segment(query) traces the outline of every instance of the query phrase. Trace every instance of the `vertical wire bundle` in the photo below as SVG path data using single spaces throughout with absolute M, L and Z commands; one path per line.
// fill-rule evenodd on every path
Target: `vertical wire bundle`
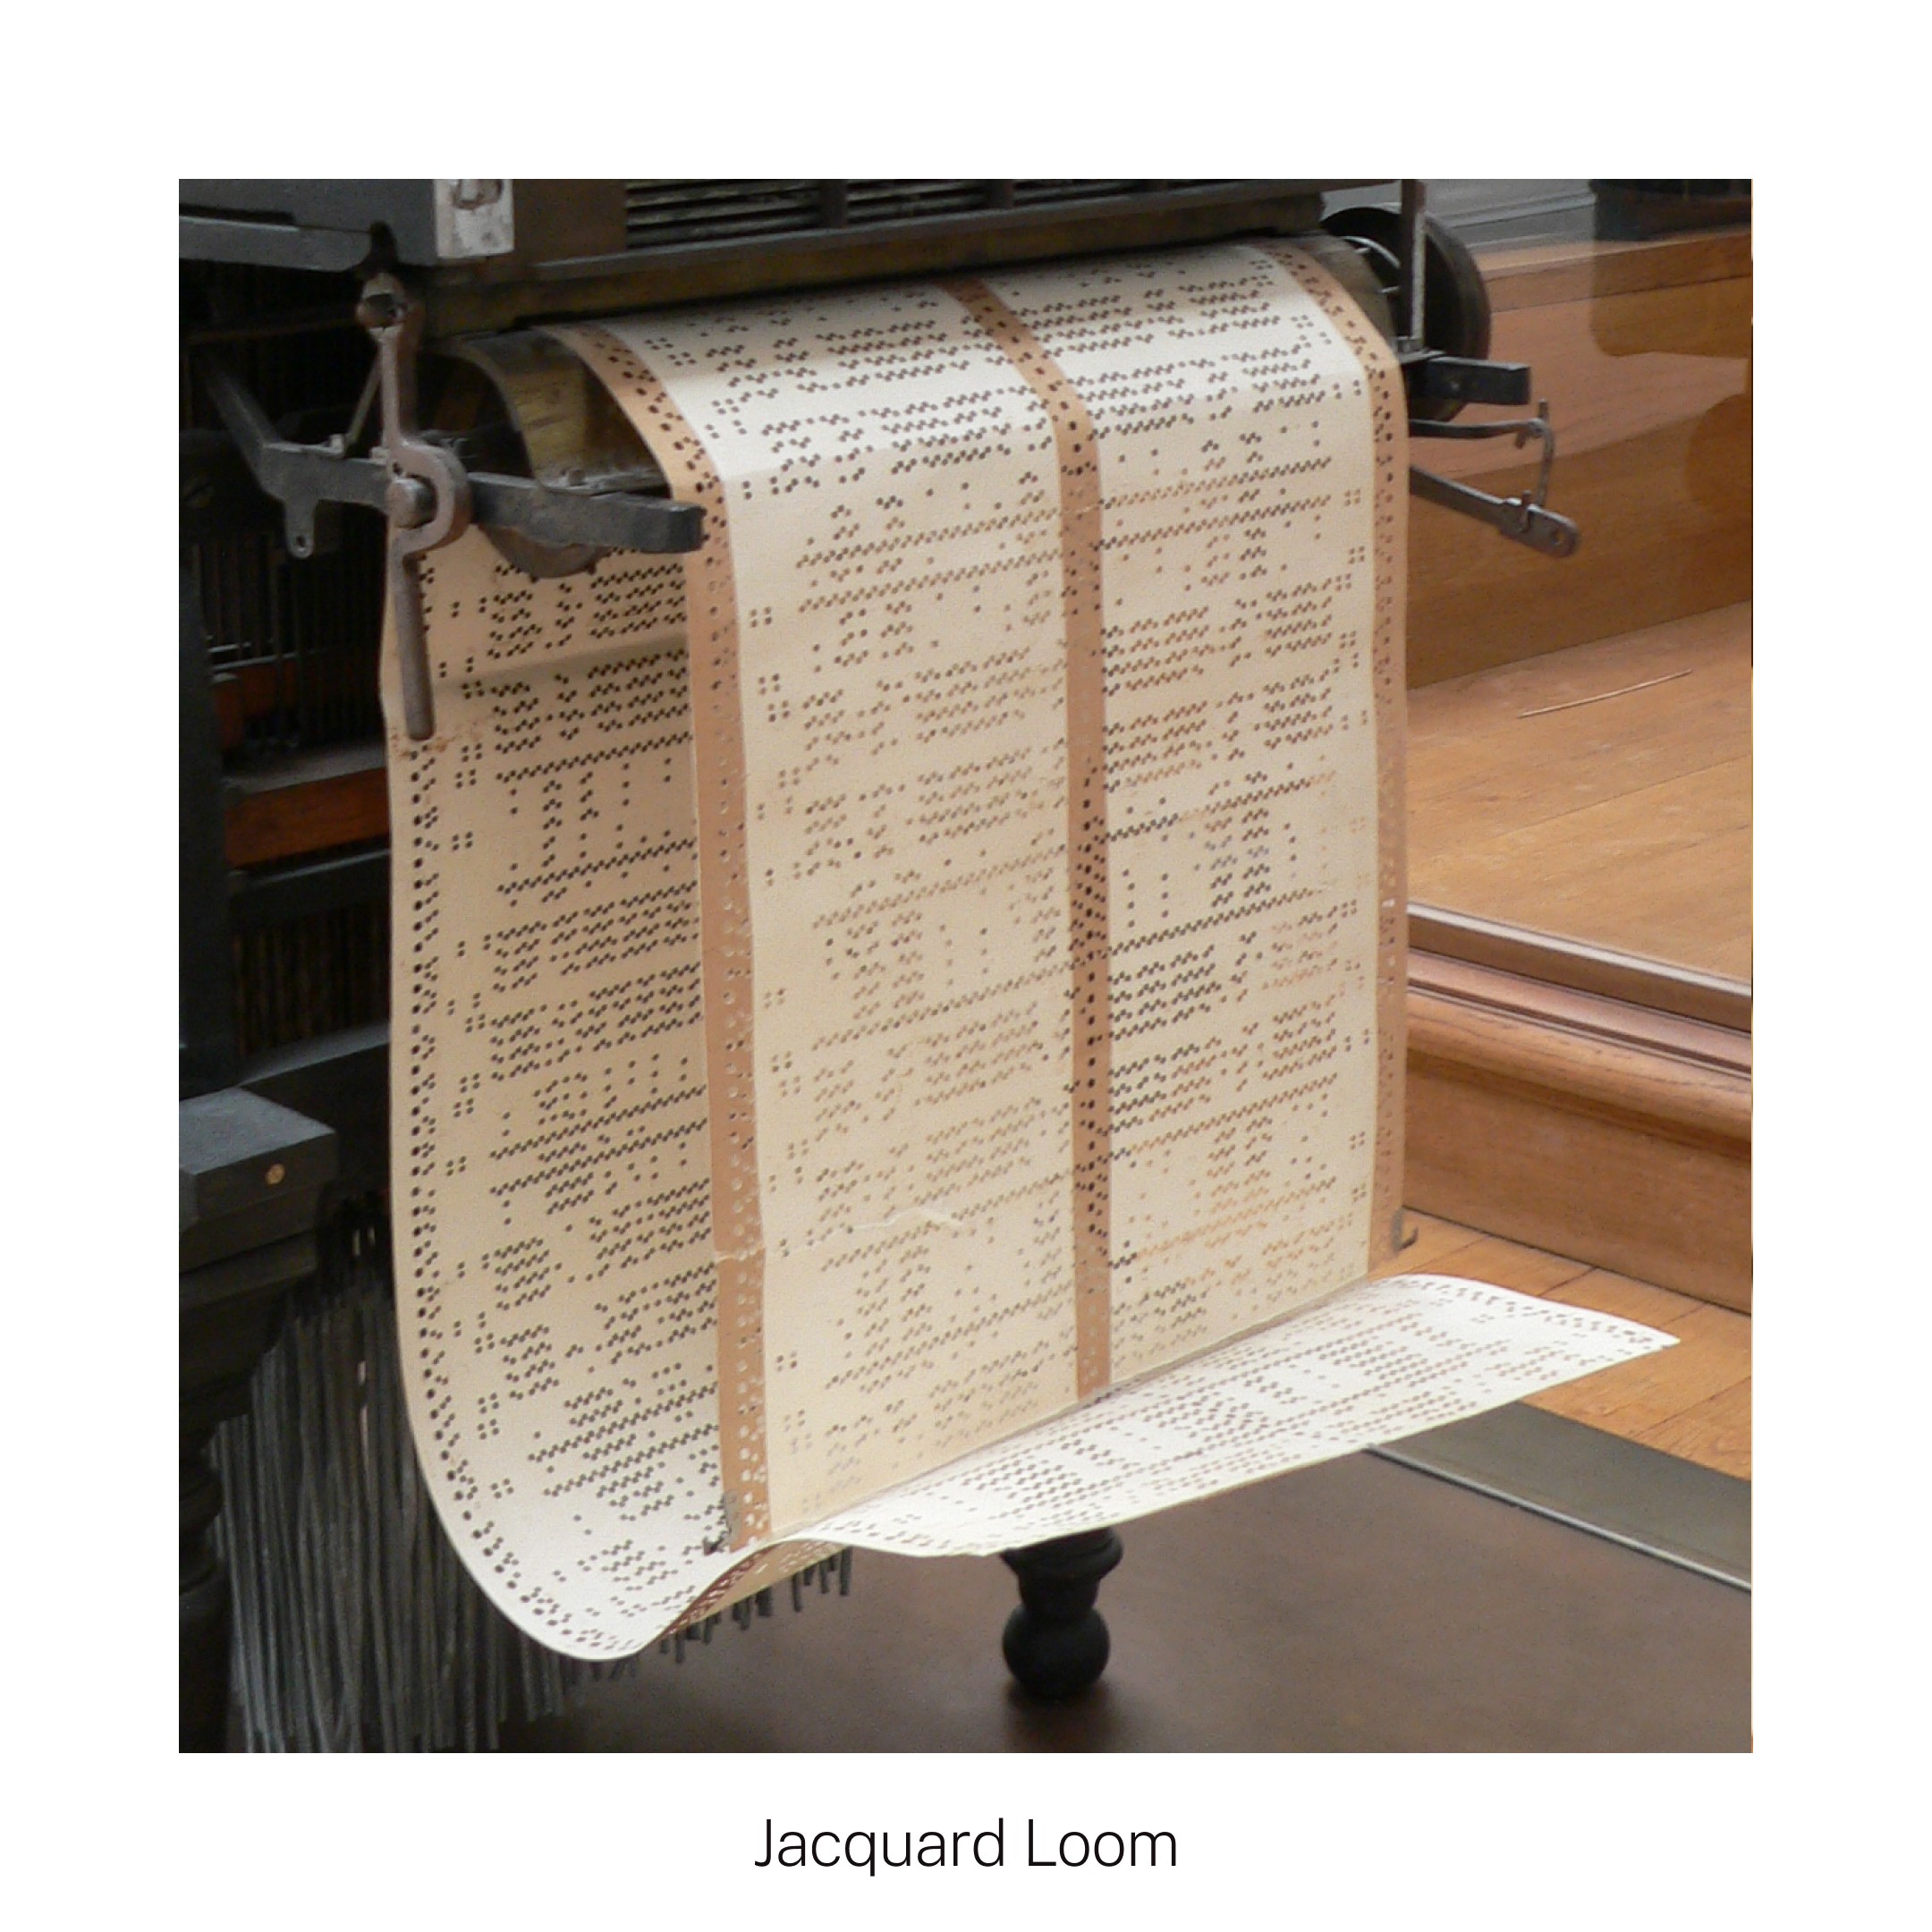
M 492 1748 L 506 1721 L 558 1713 L 575 1668 L 514 1628 L 482 1597 L 442 1532 L 416 1465 L 404 1403 L 385 1224 L 377 1211 L 349 1208 L 326 1229 L 318 1277 L 292 1300 L 281 1335 L 258 1368 L 249 1414 L 223 1426 L 216 1447 L 226 1501 L 219 1525 L 233 1589 L 234 1685 L 250 1750 L 394 1750 Z
M 233 1686 L 250 1751 L 493 1750 L 505 1724 L 562 1713 L 571 1690 L 587 1682 L 635 1675 L 638 1657 L 596 1665 L 564 1657 L 518 1631 L 481 1593 L 446 1538 L 421 1480 L 406 1414 L 386 1220 L 373 1202 L 345 1206 L 325 1228 L 318 1277 L 292 1298 L 281 1334 L 257 1369 L 248 1413 L 222 1426 L 214 1448 L 226 1501 L 216 1527 L 233 1589 Z M 850 1551 L 792 1578 L 793 1608 L 801 1606 L 806 1584 L 850 1590 Z M 713 1614 L 657 1647 L 682 1661 L 688 1642 L 709 1642 L 721 1616 Z M 772 1613 L 767 1589 L 729 1611 L 739 1628 Z

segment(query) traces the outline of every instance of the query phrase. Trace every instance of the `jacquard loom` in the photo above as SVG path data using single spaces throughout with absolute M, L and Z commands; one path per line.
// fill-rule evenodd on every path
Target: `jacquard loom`
M 220 1744 L 233 1674 L 250 1743 L 273 1749 L 478 1746 L 509 1713 L 553 1709 L 584 1668 L 511 1626 L 476 1587 L 437 1527 L 410 1445 L 390 1292 L 389 830 L 377 664 L 385 623 L 393 640 L 394 715 L 410 743 L 435 737 L 438 699 L 424 632 L 439 555 L 473 530 L 523 581 L 612 583 L 624 559 L 677 559 L 704 544 L 707 508 L 651 452 L 573 325 L 743 297 L 999 270 L 1250 238 L 1289 238 L 1344 291 L 1399 366 L 1411 438 L 1504 436 L 1541 445 L 1542 479 L 1532 493 L 1502 499 L 1411 467 L 1409 488 L 1553 558 L 1569 555 L 1578 533 L 1545 504 L 1553 445 L 1544 411 L 1465 424 L 1465 404 L 1530 408 L 1529 368 L 1488 360 L 1488 305 L 1473 260 L 1405 182 L 1396 207 L 1323 209 L 1344 182 L 182 182 L 182 1743 Z M 1007 1552 L 1021 1590 L 1004 1648 L 1022 1684 L 1049 1697 L 1091 1683 L 1106 1662 L 1096 1592 L 1121 1553 L 1112 1530 L 1092 1530 Z M 729 1570 L 664 1648 L 708 1640 L 723 1614 L 742 1624 L 849 1578 L 849 1550 L 793 1542 L 784 1561 Z M 505 1302 L 541 1293 L 539 1274 L 504 1275 Z M 724 1531 L 743 1530 L 727 1492 Z

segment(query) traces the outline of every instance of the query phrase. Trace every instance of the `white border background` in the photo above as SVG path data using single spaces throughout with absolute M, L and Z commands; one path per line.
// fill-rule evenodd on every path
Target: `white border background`
M 1744 14 L 1644 4 L 1462 16 L 1440 7 L 931 10 L 868 4 L 835 9 L 358 11 L 250 5 L 37 18 L 15 30 L 11 195 L 11 943 L 13 1258 L 13 1659 L 6 1707 L 19 1744 L 21 1923 L 90 1923 L 129 1909 L 250 1926 L 664 1926 L 704 1911 L 835 1911 L 843 1924 L 983 1923 L 988 1911 L 1122 1921 L 1181 1909 L 1289 1922 L 1705 1926 L 1776 1906 L 1781 1922 L 1872 1923 L 1912 1870 L 1925 1698 L 1919 1420 L 1927 1390 L 1919 1013 L 1925 618 L 1915 448 L 1923 247 L 1908 199 L 1922 63 L 1870 30 L 1871 10 Z M 173 1139 L 174 569 L 171 488 L 175 380 L 171 159 L 178 174 L 408 174 L 490 164 L 513 175 L 663 173 L 1140 174 L 1756 174 L 1758 599 L 1756 1756 L 1703 1758 L 1031 1758 L 387 1760 L 182 1759 L 174 1755 L 174 1344 L 165 1157 Z M 1131 1823 L 1178 1831 L 1177 1874 L 990 1872 L 758 1874 L 749 1868 L 767 1812 L 838 1826 Z

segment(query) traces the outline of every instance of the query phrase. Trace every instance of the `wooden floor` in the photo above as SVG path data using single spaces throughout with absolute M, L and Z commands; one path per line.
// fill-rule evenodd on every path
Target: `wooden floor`
M 1741 980 L 1751 978 L 1750 606 L 1741 604 L 1411 691 L 1410 701 L 1410 895 L 1411 900 Z
M 1511 1242 L 1445 1220 L 1411 1214 L 1419 1239 L 1384 1274 L 1411 1272 L 1458 1275 L 1638 1321 L 1678 1336 L 1678 1346 L 1557 1387 L 1530 1399 L 1534 1405 L 1735 1477 L 1750 1477 L 1750 1318 L 1744 1315 L 1559 1256 Z

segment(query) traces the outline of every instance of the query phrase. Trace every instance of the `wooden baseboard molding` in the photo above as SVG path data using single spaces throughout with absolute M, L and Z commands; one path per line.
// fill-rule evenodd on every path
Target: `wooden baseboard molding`
M 1407 1199 L 1415 1208 L 1744 1311 L 1750 1308 L 1750 1035 L 1462 961 L 1415 953 L 1410 967 Z
M 1411 952 L 1492 968 L 1552 986 L 1599 996 L 1623 1005 L 1705 1021 L 1727 1032 L 1749 1035 L 1752 1029 L 1752 989 L 1749 982 L 1631 955 L 1594 944 L 1538 932 L 1441 907 L 1411 902 L 1407 919 Z

